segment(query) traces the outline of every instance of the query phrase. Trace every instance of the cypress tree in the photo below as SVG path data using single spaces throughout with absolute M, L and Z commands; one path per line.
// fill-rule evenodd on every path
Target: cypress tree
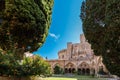
M 41 47 L 45 40 L 48 34 L 48 30 L 50 26 L 51 21 L 51 17 L 53 4 L 53 0 L 0 0 L 0 34 L 0 48 L 6 51 L 12 50 L 13 51 L 17 54 L 22 54 L 22 56 L 24 52 L 28 51 L 32 52 L 36 50 L 40 47 Z
M 120 76 L 120 4 L 119 0 L 85 0 L 82 5 L 81 10 L 81 16 L 80 16 L 83 22 L 83 29 L 85 36 L 88 40 L 88 42 L 92 44 L 92 48 L 94 49 L 94 53 L 103 57 L 103 62 L 106 66 L 108 70 L 109 70 L 111 74 L 114 74 Z

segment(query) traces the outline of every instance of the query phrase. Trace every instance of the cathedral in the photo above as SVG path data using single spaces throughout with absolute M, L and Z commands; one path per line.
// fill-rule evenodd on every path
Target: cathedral
M 105 71 L 107 71 L 107 70 L 102 62 L 102 57 L 100 56 L 95 56 L 93 50 L 91 49 L 91 45 L 89 44 L 85 38 L 84 34 L 81 34 L 80 37 L 80 43 L 77 43 L 73 44 L 72 42 L 68 42 L 67 45 L 67 49 L 60 50 L 58 53 L 58 59 L 54 60 L 47 60 L 51 66 L 52 71 L 54 72 L 55 65 L 56 66 L 57 66 L 61 67 L 64 71 L 66 73 L 74 73 L 76 71 L 80 74 L 84 75 L 89 74 L 87 75 L 92 74 L 97 74 L 98 72 L 101 68 Z

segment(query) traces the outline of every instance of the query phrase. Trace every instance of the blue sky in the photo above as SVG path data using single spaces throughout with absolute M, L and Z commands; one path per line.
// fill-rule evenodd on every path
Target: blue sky
M 45 42 L 41 48 L 40 48 L 35 52 L 33 53 L 38 54 L 41 56 L 45 58 L 46 56 L 49 59 L 56 59 L 58 58 L 58 54 L 57 56 L 59 50 L 64 49 L 67 47 L 67 42 L 71 42 L 76 43 L 80 42 L 79 38 L 80 34 L 84 33 L 82 31 L 82 23 L 79 16 L 80 16 L 80 10 L 81 4 L 83 0 L 54 0 L 54 4 L 52 16 L 52 22 L 50 28 L 48 37 L 47 37 Z

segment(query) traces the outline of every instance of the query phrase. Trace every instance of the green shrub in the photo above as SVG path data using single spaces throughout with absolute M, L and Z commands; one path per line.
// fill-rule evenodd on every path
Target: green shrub
M 25 58 L 21 61 L 17 61 L 16 58 L 11 54 L 13 53 L 10 53 L 6 54 L 0 54 L 0 74 L 1 76 L 5 75 L 7 76 L 22 77 L 31 76 L 35 75 L 33 76 L 40 75 L 49 76 L 51 75 L 51 71 L 50 66 L 48 63 L 39 56 L 27 57 Z
M 62 68 L 59 66 L 57 64 L 54 68 L 54 74 L 63 74 L 64 72 Z

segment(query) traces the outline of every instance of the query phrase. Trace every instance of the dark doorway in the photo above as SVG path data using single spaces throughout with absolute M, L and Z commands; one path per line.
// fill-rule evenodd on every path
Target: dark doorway
M 93 69 L 93 74 L 95 74 L 95 69 Z
M 86 70 L 86 74 L 89 75 L 90 73 L 90 69 L 88 67 Z
M 68 73 L 68 69 L 66 67 L 65 69 L 65 73 Z
M 83 67 L 82 71 L 82 75 L 85 75 L 85 69 Z
M 81 75 L 82 74 L 82 70 L 80 69 L 78 69 L 78 75 Z
M 69 69 L 69 73 L 72 73 L 72 69 L 70 67 Z
M 72 73 L 75 73 L 75 68 L 72 68 Z

